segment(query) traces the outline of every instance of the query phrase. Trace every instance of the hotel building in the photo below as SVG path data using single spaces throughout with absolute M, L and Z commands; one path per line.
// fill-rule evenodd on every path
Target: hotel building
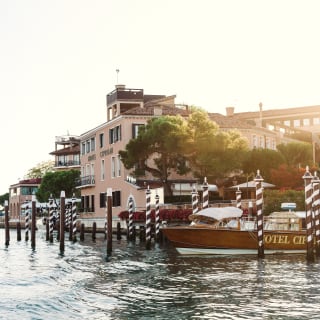
M 185 106 L 175 106 L 175 96 L 154 95 L 144 94 L 143 89 L 130 89 L 118 84 L 114 90 L 106 96 L 106 122 L 87 132 L 83 133 L 80 137 L 80 148 L 81 180 L 79 184 L 81 191 L 82 218 L 99 217 L 105 217 L 106 211 L 106 193 L 108 189 L 112 190 L 113 208 L 113 216 L 115 217 L 122 211 L 128 208 L 129 197 L 132 197 L 135 210 L 145 209 L 146 203 L 146 190 L 149 186 L 151 193 L 151 204 L 155 202 L 155 195 L 158 194 L 160 198 L 160 204 L 164 202 L 163 186 L 159 180 L 155 180 L 147 171 L 138 178 L 131 177 L 130 171 L 124 168 L 119 155 L 119 151 L 124 149 L 129 140 L 137 136 L 139 127 L 145 125 L 149 119 L 163 115 L 175 115 L 188 116 L 189 112 Z M 173 175 L 169 178 L 181 181 L 188 178 Z

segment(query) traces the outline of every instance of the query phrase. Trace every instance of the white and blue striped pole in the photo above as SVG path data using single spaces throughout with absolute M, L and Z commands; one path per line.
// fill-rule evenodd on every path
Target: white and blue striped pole
M 240 209 L 241 209 L 241 204 L 242 196 L 241 198 L 242 193 L 240 189 L 239 190 L 239 186 L 236 192 L 236 207 Z
M 129 197 L 129 209 L 128 226 L 128 234 L 130 242 L 132 239 L 133 241 L 133 199 L 131 194 Z
M 198 194 L 194 185 L 192 192 L 191 191 L 192 201 L 192 214 L 196 214 L 198 211 Z
M 155 197 L 155 238 L 157 242 L 160 240 L 160 212 L 159 201 L 159 197 L 158 192 Z
M 25 213 L 25 241 L 28 241 L 29 239 L 29 209 L 30 211 L 29 207 L 29 203 L 27 206 L 26 204 Z
M 320 214 L 319 210 L 320 204 L 320 180 L 318 176 L 317 177 L 317 172 L 315 172 L 314 175 L 312 182 L 313 190 L 313 208 L 314 216 L 315 234 L 315 238 L 316 256 L 320 256 Z
M 150 249 L 151 247 L 151 192 L 148 185 L 148 187 L 146 193 L 146 249 Z
M 51 193 L 49 200 L 48 199 L 49 215 L 49 240 L 52 244 L 53 240 L 53 221 L 54 207 L 52 195 Z
M 209 187 L 207 182 L 207 178 L 205 176 L 203 186 L 202 185 L 203 190 L 203 204 L 202 208 L 204 209 L 209 207 L 209 194 L 208 189 Z
M 315 259 L 313 250 L 314 250 L 313 237 L 313 233 L 312 212 L 312 197 L 313 193 L 312 186 L 312 181 L 313 177 L 309 171 L 309 167 L 307 165 L 306 170 L 306 171 L 303 177 L 305 184 L 305 198 L 306 216 L 306 220 L 307 248 L 307 255 L 306 257 L 308 262 L 313 262 Z
M 263 216 L 263 212 L 262 208 L 263 204 L 262 183 L 263 179 L 261 175 L 259 170 L 257 170 L 257 175 L 254 180 L 256 184 L 256 198 L 257 218 L 257 223 L 258 243 L 258 257 L 263 259 L 264 255 L 264 235 L 263 220 L 264 220 Z
M 77 240 L 76 235 L 77 229 L 76 222 L 77 224 L 76 218 L 77 220 L 77 212 L 76 199 L 74 193 L 73 196 L 71 200 L 72 206 L 72 238 L 73 242 L 76 242 Z

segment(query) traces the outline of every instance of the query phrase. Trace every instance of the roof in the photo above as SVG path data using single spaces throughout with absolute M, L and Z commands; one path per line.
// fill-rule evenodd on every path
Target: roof
M 231 116 L 225 116 L 218 113 L 208 113 L 210 120 L 211 120 L 217 123 L 221 129 L 226 128 L 248 129 L 250 129 L 254 127 L 254 126 L 249 124 L 245 121 L 238 118 L 239 117 Z
M 296 107 L 291 108 L 279 109 L 262 110 L 262 116 L 265 117 L 272 116 L 270 117 L 281 116 L 286 116 L 286 117 L 290 114 L 300 114 L 300 115 L 304 113 L 320 113 L 320 105 L 316 106 Z M 260 116 L 260 111 L 254 111 L 252 112 L 247 112 L 235 113 L 234 115 L 239 118 L 249 119 L 256 118 Z
M 62 155 L 79 154 L 80 152 L 80 146 L 78 145 L 71 147 L 62 148 L 58 150 L 51 152 L 50 155 Z
M 247 182 L 230 187 L 230 189 L 237 189 L 252 188 L 256 188 L 255 181 L 249 181 Z M 275 186 L 275 185 L 270 183 L 264 182 L 262 182 L 262 187 L 265 188 L 274 188 Z
M 123 115 L 131 115 L 148 116 L 152 116 L 155 114 L 153 110 L 161 108 L 162 110 L 162 115 L 179 115 L 186 116 L 190 114 L 190 112 L 186 110 L 174 107 L 175 106 L 151 106 L 149 107 L 143 107 L 145 108 L 138 107 L 132 108 L 123 113 Z
M 189 220 L 195 221 L 200 220 L 210 222 L 219 221 L 224 219 L 241 217 L 243 213 L 244 212 L 240 209 L 236 207 L 228 206 L 230 207 L 223 207 L 215 208 L 211 207 L 203 209 L 196 213 L 189 216 Z

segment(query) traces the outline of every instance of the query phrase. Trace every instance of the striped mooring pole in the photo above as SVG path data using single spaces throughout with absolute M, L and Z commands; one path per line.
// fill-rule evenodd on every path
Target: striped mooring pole
M 146 249 L 150 249 L 151 247 L 151 192 L 148 185 L 148 187 L 146 193 Z
M 198 212 L 198 194 L 196 190 L 196 187 L 194 186 L 193 185 L 193 189 L 191 193 L 192 201 L 192 214 L 194 214 Z
M 313 177 L 309 171 L 309 167 L 307 165 L 306 170 L 306 171 L 303 177 L 305 185 L 305 198 L 306 216 L 306 220 L 307 248 L 307 253 L 306 257 L 307 261 L 312 262 L 315 260 L 314 254 L 313 250 L 314 250 L 313 238 L 312 207 L 312 197 L 313 193 L 312 186 L 312 181 Z
M 131 195 L 129 197 L 129 209 L 128 226 L 128 237 L 131 242 L 133 239 L 133 199 Z
M 160 198 L 158 194 L 156 194 L 155 199 L 155 238 L 158 243 L 160 240 L 160 215 L 159 198 Z
M 254 180 L 256 185 L 256 198 L 257 218 L 257 223 L 258 243 L 258 258 L 263 258 L 264 256 L 264 240 L 263 217 L 263 212 L 262 208 L 263 204 L 262 183 L 264 179 L 262 177 L 260 174 L 260 170 L 257 170 L 257 174 Z
M 77 230 L 76 222 L 77 214 L 77 208 L 75 195 L 73 193 L 73 196 L 71 200 L 72 206 L 72 238 L 73 242 L 76 242 L 77 240 L 76 234 Z
M 242 198 L 241 195 L 242 193 L 240 189 L 239 190 L 239 186 L 236 192 L 236 207 L 240 209 L 241 209 L 241 202 Z
M 25 241 L 28 241 L 29 239 L 29 212 L 30 208 L 29 210 L 29 205 L 27 205 L 25 211 Z
M 314 175 L 312 182 L 313 190 L 313 207 L 315 227 L 315 238 L 316 256 L 320 257 L 320 214 L 319 210 L 320 206 L 320 180 L 318 176 L 317 177 L 317 172 L 315 172 Z
M 53 219 L 54 209 L 54 205 L 52 195 L 51 193 L 48 203 L 49 209 L 49 240 L 52 244 L 53 240 Z
M 209 194 L 208 189 L 209 187 L 207 182 L 207 178 L 205 176 L 203 186 L 202 185 L 203 190 L 203 204 L 202 208 L 204 209 L 209 207 Z

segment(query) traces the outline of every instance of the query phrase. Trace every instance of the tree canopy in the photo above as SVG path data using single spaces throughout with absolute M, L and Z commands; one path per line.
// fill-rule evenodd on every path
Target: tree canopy
M 145 171 L 151 173 L 153 177 L 157 178 L 164 183 L 165 191 L 166 195 L 171 195 L 171 189 L 168 183 L 168 178 L 174 170 L 179 174 L 186 174 L 189 170 L 186 164 L 186 159 L 183 153 L 183 147 L 185 139 L 187 138 L 186 133 L 184 120 L 179 116 L 163 116 L 149 120 L 147 125 L 140 128 L 137 138 L 130 140 L 124 149 L 119 152 L 121 159 L 126 169 L 130 169 L 134 168 L 134 173 L 137 177 Z
M 242 160 L 248 150 L 248 143 L 237 130 L 232 130 L 227 132 L 220 130 L 218 125 L 215 122 L 211 121 L 206 113 L 200 110 L 196 110 L 191 114 L 187 120 L 187 130 L 189 138 L 188 142 L 188 147 L 185 151 L 187 155 L 190 165 L 195 176 L 202 179 L 206 177 L 209 179 L 219 178 L 223 177 L 232 171 L 239 169 Z
M 290 142 L 292 143 L 284 144 L 278 144 L 277 149 L 282 155 L 285 160 L 285 163 L 289 166 L 293 166 L 297 167 L 301 166 L 305 167 L 307 165 L 312 165 L 313 161 L 312 150 L 312 145 L 309 143 L 304 143 Z
M 44 161 L 38 164 L 34 167 L 29 170 L 26 176 L 30 179 L 37 178 L 41 178 L 48 172 L 53 172 L 54 161 Z
M 72 197 L 74 193 L 76 197 L 79 196 L 79 191 L 80 190 L 76 189 L 77 181 L 80 176 L 80 171 L 76 170 L 71 170 L 67 171 L 47 172 L 42 179 L 41 184 L 36 194 L 38 201 L 43 202 L 47 202 L 51 194 L 55 198 L 59 198 L 62 190 L 65 191 L 66 197 Z
M 150 120 L 145 127 L 141 127 L 137 138 L 130 140 L 123 151 L 118 152 L 126 169 L 133 169 L 133 174 L 140 175 L 146 170 L 154 177 L 159 179 L 164 183 L 166 195 L 171 195 L 171 190 L 168 180 L 171 173 L 175 172 L 181 175 L 185 174 L 192 170 L 193 174 L 200 179 L 206 178 L 214 178 L 223 176 L 231 171 L 239 168 L 242 157 L 248 149 L 247 141 L 236 131 L 223 132 L 219 128 L 217 124 L 210 120 L 207 114 L 203 110 L 195 109 L 187 119 L 177 116 L 163 116 Z
M 277 168 L 285 162 L 283 155 L 278 152 L 274 150 L 257 148 L 259 149 L 250 150 L 247 154 L 242 166 L 243 171 L 245 174 L 249 174 L 256 173 L 257 170 L 260 170 L 260 172 L 265 181 L 269 182 L 271 177 L 271 169 Z

